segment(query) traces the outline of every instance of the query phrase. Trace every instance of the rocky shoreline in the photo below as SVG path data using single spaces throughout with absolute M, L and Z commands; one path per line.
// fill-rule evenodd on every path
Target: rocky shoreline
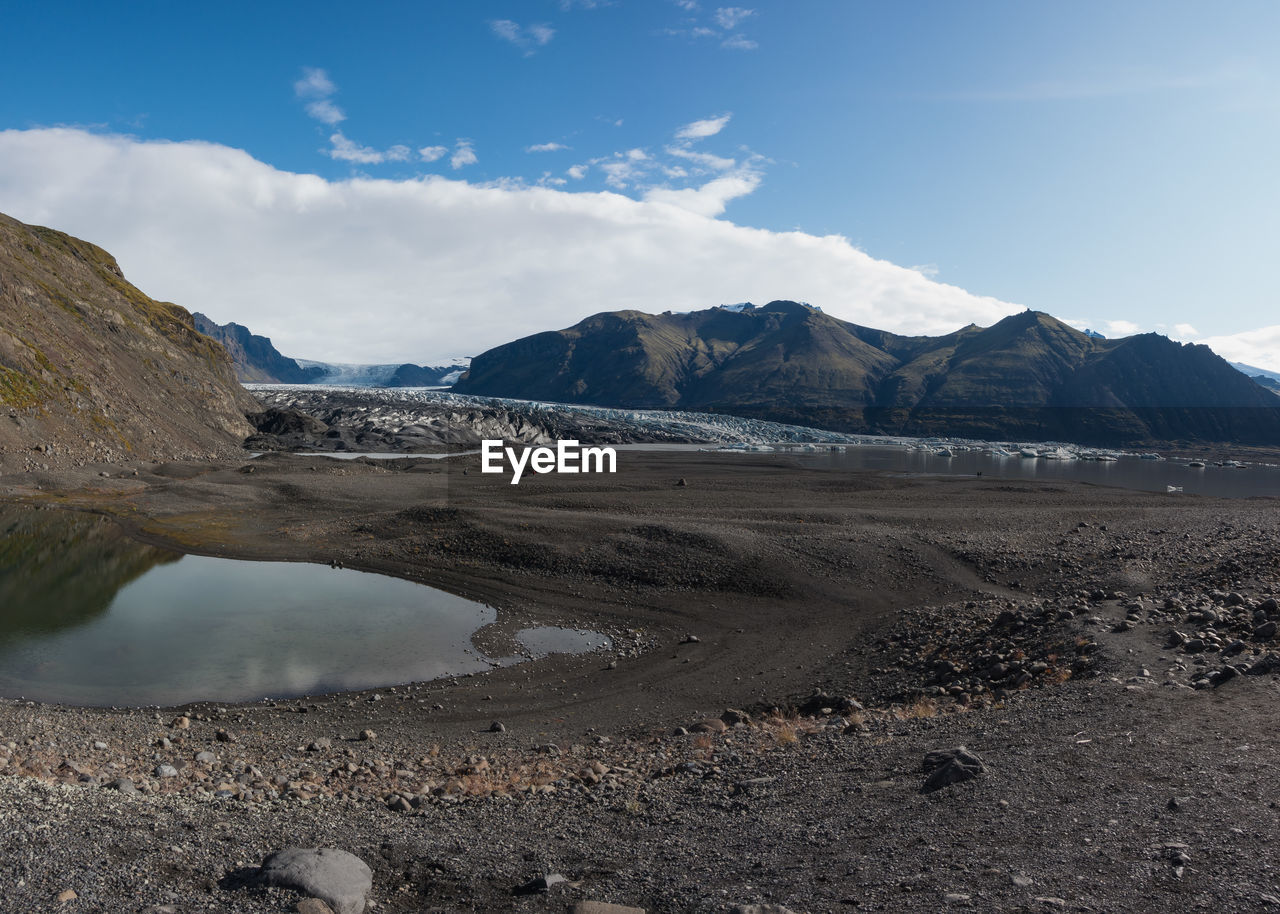
M 341 848 L 371 867 L 370 911 L 562 911 L 589 900 L 654 911 L 729 911 L 740 905 L 780 905 L 794 912 L 862 910 L 1156 910 L 1179 906 L 1261 911 L 1280 905 L 1280 887 L 1267 850 L 1279 836 L 1274 778 L 1280 522 L 1272 500 L 1171 499 L 1078 485 L 992 484 L 970 479 L 896 479 L 803 467 L 782 457 L 690 454 L 633 454 L 624 474 L 584 489 L 548 477 L 517 490 L 463 473 L 472 457 L 384 465 L 277 457 L 243 464 L 137 465 L 138 474 L 5 478 L 6 497 L 27 504 L 104 513 L 146 541 L 230 556 L 342 561 L 490 599 L 505 616 L 601 627 L 621 635 L 613 654 L 549 658 L 479 676 L 287 701 L 117 711 L 0 701 L 0 842 L 6 911 L 299 911 L 303 894 L 256 880 L 265 856 L 288 846 Z

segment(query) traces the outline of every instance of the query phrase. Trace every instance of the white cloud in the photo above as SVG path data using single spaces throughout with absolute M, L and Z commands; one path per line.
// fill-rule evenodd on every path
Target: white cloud
M 299 98 L 321 98 L 329 96 L 336 92 L 336 86 L 329 78 L 325 70 L 319 68 L 303 67 L 303 76 L 294 83 L 295 92 Z
M 695 0 L 673 0 L 674 4 L 687 12 L 695 12 L 699 7 L 699 3 Z
M 346 119 L 345 113 L 329 99 L 338 89 L 323 69 L 318 68 L 304 67 L 302 76 L 293 85 L 297 97 L 308 101 L 304 107 L 309 117 L 331 126 L 335 125 Z
M 386 161 L 386 154 L 371 147 L 359 144 L 347 138 L 339 131 L 330 136 L 331 147 L 327 154 L 332 158 L 362 164 L 376 164 Z
M 762 177 L 757 173 L 746 168 L 736 173 L 716 178 L 699 187 L 677 189 L 655 188 L 648 191 L 644 197 L 645 201 L 675 206 L 700 215 L 713 218 L 723 213 L 729 200 L 748 195 L 758 187 Z
M 434 162 L 440 159 L 448 152 L 448 147 L 438 145 L 434 146 L 423 147 L 418 150 L 419 155 L 424 162 Z
M 686 140 L 694 140 L 709 137 L 720 133 L 728 123 L 732 116 L 731 112 L 720 116 L 694 121 L 678 129 L 675 135 L 677 139 Z
M 348 138 L 339 130 L 330 136 L 330 149 L 325 153 L 335 160 L 347 161 L 359 164 L 378 164 L 390 161 L 408 161 L 413 153 L 408 146 L 397 144 L 384 151 L 360 144 Z
M 450 159 L 450 163 L 453 169 L 457 170 L 465 166 L 475 164 L 478 160 L 472 141 L 468 139 L 458 139 L 456 143 L 454 152 Z
M 321 99 L 308 103 L 304 108 L 310 117 L 328 125 L 336 125 L 345 119 L 345 114 L 331 101 L 327 99 Z
M 1121 319 L 1119 320 L 1106 320 L 1101 322 L 1102 328 L 1101 332 L 1109 338 L 1119 338 L 1131 336 L 1143 332 L 1141 326 L 1131 321 Z
M 721 28 L 727 31 L 731 31 L 736 28 L 739 23 L 755 14 L 755 10 L 737 7 L 722 7 L 715 10 L 715 19 Z
M 1178 338 L 1183 340 L 1194 339 L 1200 336 L 1199 331 L 1192 325 L 1185 323 L 1174 324 L 1174 332 Z
M 986 326 L 1022 308 L 929 280 L 918 272 L 870 257 L 841 237 L 753 229 L 711 217 L 726 201 L 751 190 L 750 173 L 733 172 L 686 191 L 651 190 L 645 198 L 509 184 L 478 185 L 435 175 L 398 181 L 358 177 L 337 181 L 280 171 L 237 149 L 205 142 L 148 142 L 67 128 L 0 131 L 0 211 L 27 222 L 53 226 L 101 245 L 117 256 L 129 279 L 152 296 L 204 312 L 220 322 L 235 320 L 270 338 L 288 355 L 342 362 L 435 361 L 475 353 L 520 336 L 570 325 L 600 310 L 635 308 L 649 311 L 701 309 L 725 301 L 806 300 L 841 319 L 904 333 L 946 333 L 972 321 Z
M 580 180 L 584 178 L 590 166 L 587 164 L 577 164 L 566 170 L 566 174 L 571 178 L 575 180 Z
M 709 153 L 693 151 L 683 147 L 669 146 L 665 151 L 670 155 L 696 163 L 702 167 L 701 174 L 708 170 L 724 171 L 732 168 L 737 164 L 735 159 L 719 156 Z
M 550 152 L 569 149 L 566 145 L 556 142 L 546 142 L 548 143 L 537 144 L 526 147 L 525 151 L 529 153 Z
M 544 46 L 550 42 L 555 34 L 555 30 L 546 24 L 535 24 L 525 27 L 514 21 L 506 19 L 490 21 L 490 28 L 496 36 L 518 47 L 526 50 L 526 56 L 532 54 L 535 48 Z
M 753 50 L 758 48 L 759 43 L 740 34 L 736 34 L 725 39 L 721 44 L 721 48 L 740 50 Z
M 1234 334 L 1197 338 L 1189 340 L 1209 346 L 1216 353 L 1229 360 L 1280 373 L 1280 324 Z M 1194 330 L 1189 325 L 1177 325 Z M 1199 336 L 1195 334 L 1186 334 L 1190 337 Z

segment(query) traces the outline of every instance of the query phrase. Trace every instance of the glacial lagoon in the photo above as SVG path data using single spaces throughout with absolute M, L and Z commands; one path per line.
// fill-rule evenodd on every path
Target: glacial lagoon
M 235 702 L 378 687 L 486 671 L 526 657 L 488 658 L 472 644 L 473 633 L 496 620 L 495 609 L 424 585 L 387 576 L 315 564 L 243 561 L 182 554 L 134 541 L 105 518 L 64 511 L 0 507 L 0 696 L 88 706 L 177 705 L 199 700 Z M 609 645 L 606 636 L 567 629 L 535 628 L 521 631 L 516 639 L 531 656 L 589 651 Z

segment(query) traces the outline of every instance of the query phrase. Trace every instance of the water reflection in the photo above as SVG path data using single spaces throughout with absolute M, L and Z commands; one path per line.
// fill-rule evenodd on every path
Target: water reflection
M 436 589 L 390 577 L 312 564 L 239 561 L 177 554 L 135 543 L 105 520 L 62 512 L 5 508 L 0 543 L 0 695 L 83 705 L 181 704 L 197 700 L 237 701 L 365 688 L 485 671 L 495 664 L 472 646 L 471 634 L 496 620 L 495 609 Z

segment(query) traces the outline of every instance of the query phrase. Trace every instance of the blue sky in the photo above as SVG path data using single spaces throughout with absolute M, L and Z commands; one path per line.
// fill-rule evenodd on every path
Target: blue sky
M 1280 367 L 1275 251 L 1280 237 L 1280 5 L 1273 2 L 935 3 L 775 0 L 734 5 L 666 0 L 407 3 L 9 3 L 0 88 L 0 212 L 84 234 L 116 253 L 132 279 L 150 293 L 271 333 L 298 357 L 423 360 L 466 352 L 617 306 L 696 307 L 744 298 L 807 297 L 842 317 L 896 329 L 939 331 L 1029 306 L 1116 335 L 1155 328 L 1181 339 L 1208 339 L 1227 354 Z M 353 327 L 352 311 L 392 321 L 439 323 L 460 298 L 480 300 L 476 321 L 434 340 Z M 569 286 L 591 290 L 580 297 L 516 262 L 557 239 L 584 252 Z M 588 241 L 655 218 L 681 243 L 672 250 L 647 235 L 596 251 Z M 307 287 L 293 302 L 277 263 L 296 276 L 318 271 L 342 296 Z M 688 250 L 703 252 L 695 284 L 670 259 Z M 428 275 L 408 269 L 430 246 L 440 257 Z M 388 277 L 385 290 L 356 268 L 373 259 Z M 162 205 L 182 185 L 188 222 Z M 924 285 L 883 265 L 884 261 L 937 282 Z M 505 290 L 490 295 L 484 277 L 507 277 Z M 743 262 L 774 262 L 743 281 Z M 294 176 L 317 176 L 322 190 L 305 190 Z M 831 248 L 836 235 L 867 258 Z M 104 197 L 112 173 L 128 186 Z M 357 264 L 325 251 L 340 242 Z M 502 246 L 485 252 L 481 227 Z M 669 289 L 650 278 L 672 269 Z M 276 252 L 272 232 L 294 239 Z M 386 251 L 402 247 L 404 270 Z

